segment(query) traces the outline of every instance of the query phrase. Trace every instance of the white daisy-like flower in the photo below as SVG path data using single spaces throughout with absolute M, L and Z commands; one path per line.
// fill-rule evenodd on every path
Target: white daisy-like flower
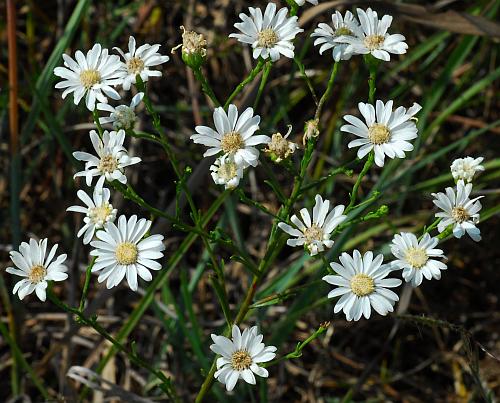
M 391 24 L 393 18 L 389 15 L 384 15 L 379 21 L 377 13 L 370 8 L 365 11 L 358 8 L 357 13 L 361 28 L 358 35 L 352 36 L 341 36 L 337 38 L 337 42 L 349 44 L 347 51 L 356 54 L 370 54 L 379 60 L 390 61 L 390 53 L 395 54 L 402 54 L 406 53 L 408 46 L 405 41 L 405 37 L 400 34 L 388 34 L 387 31 Z
M 77 151 L 72 154 L 78 161 L 85 161 L 85 170 L 75 173 L 74 178 L 85 176 L 87 186 L 91 185 L 94 176 L 99 176 L 97 187 L 103 187 L 104 180 L 110 181 L 117 180 L 121 183 L 125 184 L 128 180 L 124 174 L 124 168 L 131 165 L 139 163 L 142 160 L 138 157 L 129 157 L 127 151 L 123 145 L 125 137 L 125 131 L 123 130 L 109 132 L 105 130 L 101 139 L 95 130 L 89 132 L 91 141 L 96 152 L 97 156 L 85 152 Z
M 77 238 L 83 235 L 83 243 L 88 244 L 93 238 L 96 231 L 103 228 L 106 223 L 115 221 L 117 210 L 109 203 L 111 194 L 109 189 L 96 186 L 94 189 L 92 199 L 88 194 L 82 190 L 77 191 L 78 198 L 87 206 L 81 206 L 77 205 L 68 207 L 66 211 L 82 213 L 86 215 L 83 220 L 84 221 L 84 225 L 77 234 Z
M 334 243 L 330 238 L 335 228 L 348 217 L 342 214 L 346 206 L 342 205 L 335 206 L 330 212 L 330 200 L 325 200 L 319 195 L 315 195 L 315 204 L 312 213 L 312 219 L 306 207 L 300 210 L 302 221 L 295 215 L 291 216 L 291 221 L 296 228 L 293 227 L 283 222 L 278 223 L 279 228 L 296 238 L 286 240 L 288 245 L 294 247 L 304 245 L 312 256 L 324 251 L 325 247 L 330 249 Z
M 251 44 L 253 51 L 253 56 L 255 60 L 261 57 L 265 59 L 271 58 L 272 62 L 278 60 L 281 55 L 290 58 L 294 58 L 294 45 L 292 41 L 298 33 L 303 32 L 303 29 L 299 28 L 297 21 L 297 16 L 287 18 L 288 9 L 285 6 L 276 12 L 276 3 L 269 2 L 263 14 L 261 9 L 257 8 L 249 7 L 250 16 L 241 12 L 239 16 L 243 22 L 234 23 L 234 27 L 241 31 L 241 33 L 233 33 L 228 36 L 234 38 L 243 43 Z
M 258 162 L 259 155 L 259 151 L 255 146 L 261 144 L 267 144 L 270 140 L 269 136 L 261 135 L 253 135 L 259 129 L 260 115 L 253 115 L 253 109 L 249 106 L 238 118 L 238 111 L 236 106 L 232 104 L 229 106 L 227 114 L 221 106 L 215 109 L 213 115 L 216 131 L 209 127 L 205 126 L 195 126 L 196 133 L 190 137 L 195 143 L 205 145 L 210 147 L 204 154 L 205 157 L 223 153 L 231 156 L 238 165 L 245 164 L 256 166 Z
M 136 77 L 138 74 L 145 83 L 149 77 L 159 77 L 163 75 L 160 71 L 152 69 L 151 68 L 167 62 L 169 60 L 169 56 L 164 56 L 157 52 L 161 46 L 160 44 L 151 45 L 149 44 L 144 44 L 136 48 L 136 41 L 134 37 L 130 36 L 128 44 L 128 52 L 124 53 L 119 47 L 113 47 L 121 54 L 126 64 L 122 67 L 123 89 L 125 90 L 129 90 L 132 84 L 136 84 Z
M 59 255 L 54 261 L 55 255 L 58 245 L 54 245 L 46 257 L 47 245 L 47 239 L 36 241 L 30 238 L 29 243 L 23 242 L 19 247 L 19 251 L 10 251 L 10 258 L 17 268 L 11 267 L 7 267 L 6 272 L 25 278 L 15 284 L 13 294 L 17 293 L 21 300 L 28 295 L 35 291 L 39 299 L 43 302 L 46 300 L 46 295 L 47 281 L 62 281 L 68 279 L 68 268 L 63 264 L 67 258 L 66 254 Z
M 368 154 L 371 150 L 374 150 L 375 158 L 375 162 L 379 167 L 383 167 L 386 154 L 390 158 L 405 158 L 405 152 L 412 151 L 414 146 L 408 141 L 417 137 L 418 131 L 415 122 L 411 119 L 422 107 L 415 103 L 408 110 L 401 106 L 392 111 L 393 101 L 388 101 L 385 105 L 381 100 L 377 100 L 375 109 L 371 104 L 361 102 L 357 105 L 364 118 L 365 122 L 354 116 L 350 115 L 343 116 L 349 124 L 341 126 L 341 131 L 351 133 L 361 138 L 351 141 L 348 145 L 349 148 L 360 147 L 357 153 L 358 158 L 362 158 Z
M 231 156 L 227 155 L 223 155 L 215 160 L 214 164 L 210 168 L 212 177 L 215 183 L 220 185 L 224 185 L 226 189 L 232 189 L 237 187 L 239 183 L 243 176 L 244 169 L 246 168 L 246 164 L 237 164 Z
M 298 6 L 302 6 L 304 5 L 306 1 L 311 4 L 314 5 L 318 5 L 318 0 L 294 0 L 295 2 Z
M 421 284 L 424 277 L 428 280 L 435 279 L 439 280 L 441 277 L 441 270 L 446 270 L 448 266 L 435 258 L 445 258 L 441 249 L 435 249 L 439 242 L 438 238 L 431 237 L 427 232 L 419 242 L 415 234 L 402 232 L 401 234 L 396 234 L 393 239 L 391 246 L 391 252 L 398 259 L 390 263 L 393 269 L 403 269 L 402 275 L 406 282 L 410 282 L 413 287 L 417 287 Z
M 480 217 L 479 212 L 482 206 L 479 200 L 484 196 L 479 196 L 473 199 L 469 198 L 472 188 L 472 183 L 465 184 L 463 180 L 459 180 L 456 189 L 449 187 L 445 189 L 446 194 L 441 192 L 431 194 L 434 198 L 433 202 L 442 212 L 435 213 L 435 217 L 442 218 L 438 225 L 438 232 L 443 232 L 449 225 L 453 225 L 453 235 L 457 238 L 461 238 L 466 232 L 473 240 L 477 242 L 481 240 L 480 230 L 476 226 L 479 222 Z
M 344 252 L 339 258 L 341 264 L 335 263 L 330 263 L 331 268 L 338 274 L 324 276 L 323 280 L 338 287 L 329 292 L 328 298 L 341 296 L 334 308 L 335 313 L 343 310 L 347 320 L 359 320 L 363 315 L 366 319 L 370 318 L 372 308 L 381 315 L 385 316 L 389 312 L 393 312 L 395 302 L 399 300 L 397 294 L 387 288 L 398 287 L 403 281 L 392 278 L 386 278 L 391 271 L 390 265 L 382 265 L 383 255 L 379 255 L 374 258 L 371 251 L 366 252 L 363 257 L 358 250 L 354 250 L 352 257 Z
M 133 129 L 136 121 L 135 109 L 140 103 L 144 97 L 144 93 L 140 92 L 133 97 L 131 101 L 130 106 L 125 105 L 121 105 L 114 107 L 108 104 L 102 103 L 97 103 L 97 109 L 103 111 L 109 112 L 111 114 L 107 117 L 103 117 L 99 118 L 100 124 L 112 123 L 115 130 L 125 129 L 123 130 Z
M 320 23 L 311 36 L 312 37 L 317 37 L 314 42 L 315 46 L 320 45 L 319 53 L 321 54 L 328 49 L 332 49 L 332 56 L 335 61 L 345 60 L 349 60 L 354 53 L 352 48 L 346 43 L 337 42 L 339 37 L 352 36 L 358 36 L 362 35 L 362 32 L 358 22 L 350 11 L 346 11 L 344 18 L 338 10 L 331 17 L 333 27 L 325 23 Z
M 120 95 L 113 87 L 122 83 L 121 72 L 122 64 L 117 55 L 108 55 L 108 49 L 102 49 L 101 44 L 95 44 L 92 49 L 88 51 L 86 57 L 79 49 L 75 54 L 75 60 L 66 54 L 62 54 L 64 61 L 64 67 L 55 67 L 54 74 L 64 79 L 56 84 L 54 88 L 65 89 L 62 94 L 63 100 L 69 93 L 73 93 L 75 106 L 79 104 L 81 99 L 85 96 L 85 101 L 87 108 L 92 112 L 95 108 L 96 100 L 102 103 L 108 103 L 107 97 L 117 100 L 120 99 Z
M 211 337 L 215 344 L 211 344 L 210 349 L 215 353 L 222 356 L 216 360 L 217 370 L 214 375 L 215 378 L 226 386 L 227 391 L 233 390 L 237 382 L 240 378 L 250 384 L 256 384 L 255 375 L 268 378 L 268 371 L 258 364 L 270 361 L 276 356 L 275 352 L 277 348 L 273 346 L 266 346 L 262 343 L 263 335 L 258 333 L 257 326 L 245 329 L 242 334 L 237 326 L 233 324 L 232 331 L 232 341 L 224 336 L 212 334 Z
M 451 166 L 451 172 L 456 182 L 461 179 L 467 182 L 472 182 L 473 178 L 477 172 L 485 171 L 485 168 L 481 164 L 484 159 L 483 157 L 474 158 L 470 157 L 467 157 L 454 160 Z
M 162 258 L 165 247 L 163 243 L 164 235 L 152 235 L 142 239 L 150 229 L 152 222 L 143 218 L 138 220 L 135 214 L 128 219 L 123 215 L 118 218 L 118 226 L 111 222 L 107 223 L 102 231 L 96 233 L 97 240 L 91 242 L 91 246 L 95 248 L 90 254 L 97 257 L 91 272 L 101 271 L 98 278 L 98 282 L 106 281 L 107 289 L 117 286 L 126 275 L 128 285 L 133 291 L 137 291 L 138 285 L 137 275 L 146 281 L 152 281 L 150 270 L 161 270 L 161 264 L 155 260 Z

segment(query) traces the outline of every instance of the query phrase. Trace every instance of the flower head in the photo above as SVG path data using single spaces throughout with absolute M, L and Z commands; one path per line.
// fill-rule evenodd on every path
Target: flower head
M 330 249 L 334 243 L 330 238 L 334 229 L 348 217 L 342 214 L 345 208 L 344 205 L 338 205 L 330 211 L 330 200 L 324 201 L 320 195 L 316 195 L 315 200 L 315 205 L 313 209 L 312 220 L 308 210 L 304 208 L 300 210 L 302 221 L 294 214 L 291 218 L 291 222 L 294 224 L 295 228 L 283 222 L 278 223 L 279 228 L 296 238 L 287 240 L 287 244 L 292 247 L 305 245 L 311 256 L 324 251 L 325 247 Z
M 144 97 L 144 93 L 140 92 L 133 97 L 131 101 L 130 106 L 125 105 L 121 105 L 114 107 L 108 104 L 100 103 L 97 104 L 97 109 L 111 113 L 108 117 L 103 117 L 99 119 L 100 124 L 112 123 L 115 130 L 119 130 L 122 129 L 126 130 L 133 129 L 136 121 L 135 109 L 140 103 Z
M 361 30 L 357 30 L 354 36 L 350 35 L 345 35 L 339 36 L 336 40 L 340 43 L 346 43 L 349 45 L 345 51 L 356 54 L 370 54 L 379 60 L 390 61 L 390 53 L 395 54 L 405 54 L 408 47 L 405 41 L 405 37 L 400 34 L 388 34 L 387 31 L 391 24 L 393 18 L 389 15 L 385 15 L 379 20 L 377 12 L 369 8 L 365 11 L 358 8 L 357 13 L 361 26 Z
M 151 281 L 152 277 L 150 270 L 160 270 L 162 265 L 155 260 L 162 258 L 165 247 L 163 243 L 163 235 L 153 235 L 143 238 L 151 226 L 152 222 L 145 219 L 138 219 L 135 214 L 128 219 L 123 215 L 118 218 L 118 226 L 111 222 L 107 223 L 103 230 L 96 233 L 97 240 L 91 242 L 91 246 L 95 248 L 90 254 L 97 257 L 91 272 L 101 271 L 98 278 L 98 282 L 106 281 L 107 289 L 117 286 L 126 275 L 128 285 L 133 291 L 137 291 L 138 286 L 137 275 L 146 281 Z
M 96 186 L 94 189 L 92 198 L 82 190 L 77 191 L 78 198 L 87 206 L 79 206 L 77 205 L 69 207 L 66 211 L 82 213 L 86 215 L 83 220 L 84 221 L 84 225 L 77 234 L 78 237 L 84 235 L 83 239 L 83 243 L 86 244 L 90 243 L 96 231 L 103 228 L 106 223 L 115 221 L 117 210 L 109 203 L 110 197 L 110 193 L 109 189 Z
M 405 152 L 413 150 L 413 145 L 408 141 L 417 137 L 418 131 L 415 123 L 411 119 L 422 107 L 415 103 L 408 110 L 402 106 L 393 111 L 393 101 L 389 101 L 385 104 L 381 101 L 377 99 L 375 108 L 371 104 L 359 102 L 358 106 L 360 111 L 364 118 L 366 123 L 362 122 L 359 118 L 351 115 L 344 116 L 344 118 L 349 124 L 342 126 L 340 130 L 351 133 L 361 138 L 351 141 L 347 146 L 351 148 L 360 146 L 357 155 L 360 159 L 367 155 L 371 150 L 374 150 L 375 156 L 375 163 L 380 167 L 384 166 L 385 155 L 391 158 L 405 158 Z
M 189 137 L 196 143 L 205 145 L 210 147 L 204 154 L 205 157 L 215 155 L 221 153 L 231 156 L 238 165 L 245 164 L 256 166 L 258 162 L 259 152 L 255 145 L 269 143 L 270 137 L 263 135 L 253 135 L 259 129 L 260 116 L 253 114 L 253 109 L 249 107 L 238 117 L 238 111 L 235 105 L 229 105 L 227 114 L 221 106 L 214 110 L 213 117 L 216 129 L 216 131 L 206 126 L 198 126 L 194 129 L 198 132 Z
M 235 38 L 241 42 L 252 45 L 254 59 L 261 57 L 265 60 L 269 58 L 273 61 L 278 60 L 281 55 L 290 58 L 294 58 L 294 46 L 292 41 L 298 33 L 303 32 L 303 29 L 299 28 L 297 23 L 298 17 L 295 16 L 287 18 L 288 9 L 285 7 L 276 12 L 276 3 L 269 2 L 263 14 L 260 8 L 249 7 L 250 17 L 242 12 L 239 16 L 242 21 L 233 25 L 242 33 L 234 33 L 229 35 L 229 37 Z
M 237 326 L 233 324 L 232 331 L 232 340 L 222 336 L 212 334 L 211 337 L 214 342 L 209 348 L 215 353 L 222 356 L 216 360 L 217 370 L 214 375 L 215 378 L 226 386 L 227 391 L 231 391 L 234 387 L 240 378 L 251 384 L 255 384 L 256 380 L 254 374 L 263 377 L 268 377 L 268 371 L 257 364 L 270 361 L 276 356 L 275 352 L 277 348 L 273 346 L 266 346 L 262 343 L 263 335 L 258 333 L 257 326 L 245 329 L 242 334 Z
M 92 49 L 88 51 L 86 57 L 79 49 L 75 54 L 75 60 L 63 53 L 64 67 L 55 67 L 54 74 L 64 79 L 56 84 L 55 88 L 65 89 L 62 94 L 63 99 L 70 93 L 74 93 L 74 102 L 77 106 L 85 95 L 86 107 L 92 112 L 95 108 L 96 100 L 102 103 L 108 103 L 107 97 L 118 100 L 120 96 L 113 86 L 120 85 L 122 81 L 120 70 L 122 65 L 117 55 L 109 55 L 107 49 L 102 49 L 101 44 L 95 44 Z
M 321 22 L 310 37 L 317 37 L 314 42 L 314 46 L 321 45 L 319 52 L 322 55 L 325 50 L 332 49 L 332 56 L 335 61 L 345 60 L 349 60 L 353 54 L 353 50 L 348 43 L 338 41 L 338 37 L 355 36 L 361 36 L 362 32 L 358 22 L 350 11 L 346 11 L 344 18 L 341 13 L 337 11 L 331 16 L 333 27 Z
M 417 238 L 413 233 L 403 233 L 395 235 L 391 245 L 391 252 L 398 259 L 391 263 L 393 269 L 403 269 L 402 275 L 406 282 L 409 282 L 414 288 L 420 285 L 424 277 L 428 280 L 435 279 L 439 280 L 441 277 L 441 270 L 446 270 L 448 266 L 435 258 L 445 258 L 441 249 L 435 249 L 439 242 L 438 238 L 432 237 L 426 232 L 419 242 Z
M 114 131 L 109 132 L 105 130 L 101 139 L 94 129 L 90 133 L 90 137 L 97 156 L 84 152 L 79 151 L 72 154 L 78 160 L 85 161 L 85 170 L 76 173 L 75 177 L 85 176 L 87 186 L 91 185 L 93 176 L 100 176 L 97 185 L 98 187 L 102 187 L 105 179 L 109 181 L 117 180 L 122 183 L 126 183 L 127 179 L 124 173 L 124 168 L 130 165 L 137 164 L 142 160 L 138 157 L 129 157 L 127 151 L 123 145 L 125 134 L 124 130 Z
M 451 167 L 451 171 L 454 179 L 457 181 L 461 179 L 467 182 L 472 182 L 473 178 L 477 172 L 484 171 L 484 166 L 480 165 L 484 158 L 482 157 L 476 158 L 468 157 L 453 160 Z
M 123 90 L 129 90 L 132 84 L 136 84 L 136 76 L 139 74 L 143 82 L 148 81 L 148 77 L 159 77 L 163 74 L 159 71 L 151 68 L 169 61 L 169 56 L 164 56 L 157 52 L 161 46 L 160 44 L 151 45 L 149 44 L 144 44 L 136 48 L 136 41 L 134 37 L 130 36 L 128 44 L 128 52 L 124 53 L 120 48 L 115 47 L 114 49 L 120 53 L 124 60 L 124 64 L 122 68 L 123 86 Z
M 214 164 L 210 168 L 212 177 L 215 183 L 220 185 L 224 185 L 226 189 L 232 189 L 238 186 L 241 179 L 242 179 L 244 170 L 246 166 L 245 164 L 237 164 L 234 160 L 234 158 L 228 155 L 223 155 L 215 160 Z
M 431 194 L 434 198 L 433 203 L 442 211 L 435 214 L 435 216 L 442 219 L 438 225 L 438 232 L 443 232 L 449 225 L 453 225 L 453 235 L 457 238 L 461 238 L 466 232 L 473 240 L 477 242 L 481 240 L 480 230 L 476 226 L 480 217 L 479 212 L 482 206 L 479 200 L 482 196 L 471 199 L 469 197 L 472 190 L 472 183 L 465 184 L 463 180 L 459 180 L 455 189 L 448 187 L 445 190 L 446 194 L 441 192 Z
M 280 132 L 272 134 L 271 140 L 264 151 L 269 154 L 272 160 L 278 163 L 286 159 L 295 152 L 299 145 L 291 141 L 287 140 L 292 130 L 291 124 L 287 133 L 284 138 Z
M 25 278 L 15 284 L 13 294 L 18 293 L 19 298 L 21 299 L 35 291 L 39 299 L 43 302 L 46 300 L 46 295 L 47 281 L 62 281 L 67 279 L 67 267 L 63 264 L 67 258 L 67 254 L 60 255 L 54 260 L 58 245 L 54 245 L 46 257 L 47 243 L 47 238 L 37 242 L 33 239 L 29 239 L 29 244 L 23 241 L 19 247 L 19 251 L 10 251 L 10 258 L 16 267 L 7 267 L 6 272 Z
M 323 280 L 337 287 L 328 293 L 328 298 L 341 296 L 334 308 L 335 313 L 343 310 L 347 320 L 359 320 L 363 315 L 366 319 L 370 318 L 372 308 L 381 315 L 385 316 L 388 312 L 392 312 L 395 303 L 399 298 L 390 288 L 398 287 L 402 283 L 400 279 L 386 278 L 391 271 L 389 265 L 382 265 L 383 255 L 379 255 L 374 258 L 371 251 L 366 252 L 363 257 L 358 250 L 354 250 L 352 257 L 345 252 L 339 257 L 341 264 L 330 263 L 331 268 L 338 274 L 324 276 Z

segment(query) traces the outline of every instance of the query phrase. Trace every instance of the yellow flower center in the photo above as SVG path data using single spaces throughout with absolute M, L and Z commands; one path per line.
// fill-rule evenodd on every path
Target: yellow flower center
M 369 127 L 368 133 L 368 137 L 371 143 L 374 144 L 379 145 L 387 142 L 390 138 L 391 134 L 389 129 L 385 125 L 377 123 L 376 123 Z
M 45 267 L 41 265 L 36 265 L 32 267 L 28 276 L 29 281 L 35 284 L 39 283 L 44 280 L 45 277 L 47 273 L 47 271 Z
M 374 34 L 375 35 L 370 35 L 366 36 L 364 40 L 364 44 L 368 50 L 372 51 L 380 48 L 386 38 L 382 35 L 378 35 Z
M 137 262 L 138 252 L 137 246 L 130 242 L 125 242 L 117 245 L 115 252 L 115 256 L 118 263 L 122 265 L 129 265 Z
M 104 173 L 111 173 L 115 171 L 118 167 L 118 163 L 117 158 L 110 154 L 106 154 L 108 155 L 102 156 L 98 166 L 99 171 L 103 172 Z
M 279 40 L 279 38 L 276 32 L 272 29 L 268 28 L 263 30 L 258 33 L 258 41 L 257 46 L 261 47 L 270 48 L 274 46 Z
M 470 214 L 468 212 L 464 207 L 460 206 L 452 209 L 452 217 L 456 222 L 461 223 L 468 220 L 470 218 Z
M 359 297 L 368 295 L 372 293 L 375 288 L 374 280 L 369 276 L 365 274 L 357 274 L 351 279 L 350 283 L 351 289 L 354 294 Z
M 96 207 L 89 209 L 89 216 L 92 221 L 94 223 L 102 226 L 109 216 L 113 209 L 112 205 L 108 203 L 106 203 L 101 206 Z
M 217 171 L 219 178 L 220 176 L 223 180 L 228 181 L 232 179 L 237 176 L 237 167 L 236 163 L 232 162 L 228 162 L 226 163 L 221 165 Z
M 231 132 L 224 134 L 221 140 L 221 147 L 224 153 L 234 154 L 240 149 L 241 149 L 244 144 L 244 142 L 239 132 L 231 131 Z
M 319 227 L 314 224 L 310 227 L 305 229 L 304 231 L 304 235 L 306 242 L 306 244 L 310 244 L 314 241 L 321 241 L 323 238 L 323 230 Z
M 88 90 L 89 89 L 94 85 L 99 83 L 101 80 L 101 76 L 99 72 L 97 70 L 93 69 L 87 69 L 89 70 L 85 70 L 80 73 L 80 80 L 83 87 Z
M 131 59 L 127 61 L 127 69 L 129 73 L 137 74 L 141 72 L 144 68 L 145 64 L 143 60 L 141 58 L 137 57 L 132 57 Z
M 406 261 L 413 267 L 417 269 L 419 269 L 423 267 L 427 262 L 429 258 L 427 254 L 424 249 L 420 248 L 411 248 L 406 251 L 405 256 Z
M 353 32 L 349 29 L 347 27 L 343 26 L 344 27 L 341 27 L 336 30 L 334 35 L 335 37 L 347 35 L 348 36 L 352 36 L 353 34 Z
M 231 357 L 231 364 L 232 368 L 238 371 L 242 371 L 249 368 L 250 367 L 252 363 L 252 359 L 249 353 L 245 350 L 239 350 L 235 352 L 234 352 Z

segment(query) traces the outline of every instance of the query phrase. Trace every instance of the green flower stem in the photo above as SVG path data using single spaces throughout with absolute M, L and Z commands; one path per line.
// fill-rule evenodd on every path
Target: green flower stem
M 157 377 L 161 382 L 159 385 L 163 392 L 167 394 L 169 398 L 175 401 L 178 401 L 173 385 L 170 379 L 165 376 L 162 372 L 156 369 L 137 355 L 134 351 L 130 351 L 127 349 L 120 343 L 98 323 L 96 317 L 88 318 L 80 312 L 80 310 L 73 308 L 67 305 L 60 300 L 53 294 L 52 290 L 48 289 L 48 298 L 57 306 L 61 309 L 76 316 L 79 323 L 81 323 L 91 327 L 96 330 L 99 334 L 112 343 L 115 348 L 128 356 L 131 361 L 137 365 L 145 369 L 149 372 Z
M 353 209 L 355 204 L 358 191 L 360 185 L 363 178 L 374 163 L 374 154 L 373 149 L 369 154 L 367 159 L 362 170 L 358 176 L 350 196 L 350 202 L 346 209 L 344 213 L 345 214 Z
M 437 236 L 437 237 L 439 240 L 443 240 L 449 236 L 453 233 L 454 224 L 448 226 L 444 231 Z
M 426 233 L 428 233 L 432 230 L 437 227 L 439 223 L 442 219 L 440 218 L 438 218 L 434 220 L 434 221 L 431 225 L 427 227 L 425 225 L 422 234 L 418 239 L 420 241 Z
M 201 67 L 197 67 L 199 68 L 193 68 L 192 70 L 196 79 L 200 84 L 202 88 L 202 90 L 212 101 L 215 105 L 216 107 L 220 106 L 220 103 L 217 98 L 207 79 L 206 78 L 201 69 Z
M 150 205 L 139 196 L 135 191 L 130 184 L 125 185 L 115 180 L 111 184 L 115 190 L 119 191 L 125 198 L 132 201 L 138 205 L 149 211 L 152 215 L 164 218 L 168 220 L 174 224 L 178 228 L 183 231 L 188 232 L 194 232 L 198 233 L 197 228 L 184 224 L 183 222 L 172 216 Z
M 83 289 L 81 298 L 78 310 L 79 310 L 79 312 L 83 313 L 84 308 L 89 288 L 91 276 L 91 272 L 97 258 L 95 257 L 94 257 L 91 262 L 88 266 L 86 270 L 84 287 Z
M 294 61 L 299 69 L 299 70 L 307 85 L 312 96 L 316 106 L 318 106 L 319 102 L 313 86 L 311 81 L 309 78 L 306 73 L 304 64 L 296 57 L 294 57 Z
M 373 105 L 375 101 L 376 85 L 376 77 L 379 64 L 379 60 L 374 57 L 370 54 L 365 56 L 365 62 L 369 70 L 369 76 L 368 80 L 369 88 L 369 103 Z
M 349 222 L 339 225 L 335 231 L 335 233 L 339 233 L 343 231 L 345 229 L 353 225 L 361 222 L 365 222 L 370 220 L 377 219 L 381 217 L 385 216 L 388 214 L 389 210 L 388 206 L 384 205 L 381 205 L 376 211 L 370 212 L 363 216 L 349 221 Z
M 261 58 L 260 57 L 257 64 L 254 68 L 249 74 L 243 81 L 239 83 L 235 89 L 228 98 L 224 105 L 224 109 L 228 109 L 227 108 L 234 98 L 244 89 L 246 85 L 253 81 L 255 78 L 264 67 L 265 63 L 263 59 Z
M 299 342 L 296 347 L 295 350 L 279 358 L 274 360 L 267 363 L 262 364 L 263 367 L 268 367 L 276 364 L 282 361 L 290 359 L 294 359 L 298 358 L 302 356 L 302 350 L 309 344 L 316 339 L 321 335 L 326 332 L 326 331 L 330 325 L 329 321 L 321 324 L 317 330 L 310 335 L 307 339 L 302 342 Z
M 161 144 L 170 162 L 178 181 L 182 182 L 182 188 L 186 196 L 186 198 L 193 214 L 193 218 L 196 220 L 198 216 L 198 212 L 191 195 L 184 183 L 184 176 L 179 166 L 178 160 L 169 143 L 166 135 L 162 127 L 159 115 L 154 108 L 147 92 L 145 84 L 139 75 L 136 76 L 136 85 L 139 90 L 144 93 L 143 101 L 149 114 L 153 117 L 153 125 L 161 140 Z
M 315 119 L 319 119 L 322 111 L 323 106 L 330 97 L 333 89 L 333 85 L 337 74 L 339 66 L 339 62 L 335 62 L 332 68 L 326 91 L 325 91 L 320 100 L 317 107 L 315 115 Z
M 270 71 L 272 67 L 272 63 L 269 59 L 265 64 L 260 84 L 259 86 L 257 95 L 254 102 L 253 107 L 254 111 L 256 109 L 259 102 L 262 94 L 267 82 Z
M 97 109 L 95 108 L 92 113 L 93 114 L 93 118 L 97 128 L 100 137 L 102 140 L 103 133 L 103 129 L 101 123 L 100 125 L 99 116 Z

